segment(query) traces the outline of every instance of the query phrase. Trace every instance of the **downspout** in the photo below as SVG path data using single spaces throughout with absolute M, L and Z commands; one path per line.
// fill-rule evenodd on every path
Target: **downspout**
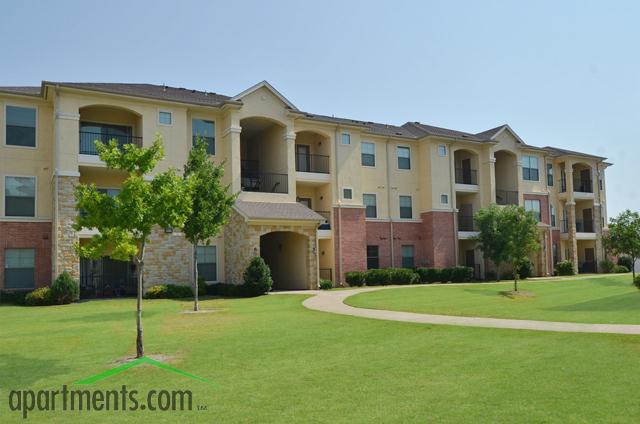
M 339 235 L 338 240 L 338 267 L 339 271 L 337 277 L 337 282 L 341 287 L 343 284 L 343 273 L 342 244 L 343 230 L 341 224 L 341 217 L 342 211 L 341 196 L 339 192 L 338 177 L 338 132 L 338 126 L 336 124 L 334 138 L 334 161 L 335 177 L 333 178 L 334 184 L 334 188 L 336 195 L 338 208 L 338 212 L 337 216 L 338 220 Z
M 390 244 L 391 266 L 393 269 L 395 266 L 395 260 L 394 237 L 394 233 L 393 220 L 391 212 L 391 197 L 390 174 L 390 168 L 389 143 L 390 139 L 388 137 L 385 144 L 386 154 L 386 174 L 387 196 L 387 202 L 388 214 L 390 226 L 389 225 L 390 233 Z

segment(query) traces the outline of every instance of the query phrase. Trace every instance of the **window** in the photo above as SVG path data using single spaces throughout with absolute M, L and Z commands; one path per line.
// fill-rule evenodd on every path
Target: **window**
M 448 204 L 448 195 L 446 194 L 441 194 L 440 199 L 440 203 L 445 205 Z
M 35 249 L 5 249 L 4 281 L 4 287 L 8 289 L 31 289 L 35 288 Z
M 534 156 L 523 156 L 522 165 L 523 163 L 523 179 L 531 181 L 539 181 L 538 157 Z
M 556 225 L 556 212 L 555 208 L 551 203 L 550 208 L 550 223 L 552 227 L 555 227 Z
M 354 199 L 353 198 L 353 190 L 350 188 L 343 188 L 343 199 L 348 200 Z
M 377 216 L 376 195 L 374 194 L 363 194 L 363 202 L 366 208 L 365 210 L 365 214 L 366 218 L 376 218 Z
M 405 218 L 410 219 L 413 217 L 412 214 L 412 200 L 411 196 L 399 196 L 400 212 L 400 218 Z
M 5 216 L 26 217 L 35 217 L 35 207 L 36 181 L 35 177 L 11 177 L 7 176 L 5 179 Z
M 367 269 L 375 269 L 379 268 L 379 247 L 376 245 L 367 245 L 366 251 L 367 253 Z
M 216 246 L 197 246 L 197 262 L 198 276 L 203 278 L 206 281 L 217 281 L 217 250 Z
M 163 125 L 172 125 L 172 112 L 160 111 L 159 114 L 159 123 Z
M 405 268 L 414 268 L 414 246 L 412 245 L 403 245 L 401 246 L 402 258 L 402 267 Z
M 341 144 L 344 145 L 349 145 L 351 144 L 351 140 L 350 135 L 349 133 L 342 133 L 341 136 Z
M 120 192 L 120 189 L 99 188 L 98 189 L 97 187 L 97 191 L 100 193 L 106 194 L 110 197 L 113 198 L 117 196 Z
M 361 142 L 361 164 L 364 166 L 375 166 L 375 144 L 371 142 Z
M 192 142 L 195 147 L 196 141 L 198 136 L 202 138 L 206 141 L 207 145 L 207 153 L 211 155 L 215 155 L 215 126 L 214 122 L 200 119 L 192 119 Z
M 32 147 L 36 147 L 36 108 L 12 106 L 6 105 L 6 138 L 5 144 L 13 146 Z
M 555 241 L 552 245 L 552 251 L 553 263 L 554 267 L 559 262 L 558 251 L 558 246 L 556 242 Z
M 548 186 L 552 186 L 554 185 L 553 170 L 553 164 L 548 163 L 547 166 L 547 184 Z
M 397 151 L 398 169 L 409 169 L 411 168 L 410 157 L 410 148 L 408 147 L 398 146 Z
M 446 145 L 438 145 L 438 155 L 442 157 L 445 157 L 447 154 L 447 149 Z
M 524 202 L 525 210 L 534 212 L 534 214 L 538 222 L 542 221 L 541 220 L 540 205 L 540 201 L 538 200 L 534 200 L 526 199 Z

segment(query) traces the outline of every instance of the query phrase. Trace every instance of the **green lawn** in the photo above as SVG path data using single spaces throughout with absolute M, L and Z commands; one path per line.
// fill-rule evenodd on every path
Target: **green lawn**
M 640 420 L 640 406 L 633 397 L 640 389 L 640 338 L 635 336 L 538 332 L 425 325 L 371 320 L 306 310 L 301 304 L 302 295 L 279 295 L 248 299 L 202 301 L 204 308 L 219 308 L 219 312 L 195 316 L 179 312 L 190 308 L 190 302 L 163 300 L 145 301 L 144 321 L 147 353 L 171 355 L 171 365 L 213 381 L 215 385 L 198 382 L 148 366 L 135 368 L 91 386 L 75 386 L 72 382 L 111 368 L 114 360 L 134 353 L 134 300 L 103 300 L 63 306 L 34 308 L 0 306 L 0 422 L 123 422 L 292 423 L 361 423 L 378 422 L 401 423 L 485 423 L 555 422 L 562 423 L 627 422 Z M 7 408 L 8 389 L 58 389 L 66 383 L 70 388 L 117 389 L 124 383 L 137 390 L 190 388 L 196 404 L 208 406 L 206 411 L 176 412 L 150 412 L 32 413 L 27 421 Z M 430 293 L 430 289 L 412 289 L 411 293 Z M 611 291 L 619 290 L 618 283 L 611 283 Z M 463 293 L 464 288 L 442 287 Z
M 640 324 L 640 290 L 631 284 L 631 276 L 626 274 L 613 276 L 584 279 L 544 281 L 528 281 L 519 284 L 519 289 L 534 293 L 533 297 L 511 298 L 500 294 L 513 289 L 513 282 L 497 284 L 457 285 L 441 285 L 424 287 L 402 288 L 359 294 L 346 299 L 345 303 L 355 307 L 450 315 L 508 318 L 591 323 L 607 323 Z

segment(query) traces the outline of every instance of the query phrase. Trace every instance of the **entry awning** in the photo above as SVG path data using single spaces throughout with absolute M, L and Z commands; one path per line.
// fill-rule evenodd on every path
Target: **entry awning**
M 234 207 L 239 213 L 248 219 L 253 220 L 281 220 L 304 221 L 311 221 L 320 222 L 325 221 L 323 217 L 314 211 L 299 203 L 282 203 L 258 202 L 236 201 Z

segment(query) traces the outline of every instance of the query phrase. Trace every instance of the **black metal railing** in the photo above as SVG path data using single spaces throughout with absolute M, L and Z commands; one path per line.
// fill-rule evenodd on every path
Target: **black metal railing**
M 79 134 L 79 153 L 89 155 L 99 155 L 95 143 L 97 140 L 103 143 L 107 143 L 114 139 L 121 148 L 127 144 L 133 144 L 138 147 L 142 147 L 142 137 L 121 135 L 111 135 L 94 132 L 80 131 Z
M 561 225 L 561 232 L 564 233 L 568 233 L 568 220 L 566 219 L 564 219 L 560 221 Z
M 594 221 L 592 220 L 576 220 L 576 232 L 588 233 L 592 233 L 595 232 L 594 229 Z
M 567 189 L 566 179 L 562 178 L 559 181 L 559 191 L 560 193 L 564 193 L 568 190 Z
M 474 219 L 473 216 L 467 215 L 458 215 L 458 231 L 475 231 Z
M 496 190 L 496 203 L 499 205 L 519 205 L 518 195 L 518 191 L 504 190 Z
M 326 280 L 333 281 L 332 276 L 332 269 L 328 268 L 320 268 L 319 271 L 319 275 L 320 279 Z
M 241 170 L 241 187 L 242 191 L 249 192 L 281 193 L 288 193 L 288 175 L 279 173 L 261 172 L 246 170 Z
M 323 217 L 324 218 L 324 222 L 323 222 L 319 225 L 318 229 L 331 229 L 331 212 L 327 211 L 314 211 Z
M 325 173 L 329 173 L 330 166 L 329 165 L 329 156 L 323 155 L 310 154 L 302 153 L 296 153 L 296 171 L 301 172 Z
M 478 175 L 477 170 L 461 168 L 455 168 L 455 183 L 459 184 L 478 185 Z
M 593 188 L 592 181 L 589 179 L 574 179 L 573 182 L 573 192 L 589 193 L 593 193 Z

